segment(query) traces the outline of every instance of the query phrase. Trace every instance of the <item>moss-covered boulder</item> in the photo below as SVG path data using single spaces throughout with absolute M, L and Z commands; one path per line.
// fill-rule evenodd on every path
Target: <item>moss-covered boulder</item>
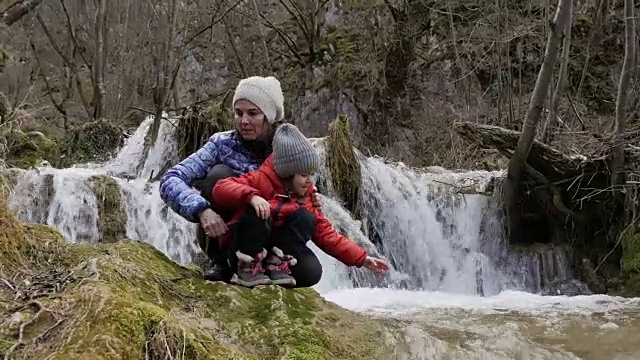
M 233 129 L 233 113 L 225 106 L 223 102 L 214 102 L 208 106 L 195 105 L 186 107 L 181 114 L 181 119 L 178 125 L 178 147 L 180 154 L 180 158 L 184 158 L 195 152 L 206 143 L 213 134 L 222 131 Z
M 10 191 L 16 186 L 19 178 L 26 170 L 18 168 L 12 168 L 4 167 L 0 164 L 0 188 L 3 188 L 6 192 L 7 196 Z
M 105 161 L 110 157 L 123 145 L 125 132 L 123 128 L 112 123 L 105 119 L 101 119 L 78 126 L 72 128 L 67 131 L 60 144 L 60 159 L 55 165 L 59 167 L 67 167 L 79 163 Z
M 626 295 L 635 295 L 640 294 L 640 232 L 635 232 L 633 225 L 620 235 L 623 252 L 621 262 L 621 268 L 623 273 L 623 277 L 625 282 L 623 286 L 623 293 Z
M 361 168 L 354 149 L 349 129 L 349 122 L 348 117 L 340 115 L 331 124 L 329 130 L 329 135 L 327 139 L 327 149 L 326 164 L 329 171 L 332 185 L 336 194 L 344 203 L 346 208 L 353 214 L 356 219 L 360 219 L 361 183 L 362 181 Z
M 40 132 L 34 131 L 26 133 L 18 129 L 11 130 L 0 135 L 4 137 L 6 143 L 4 151 L 5 161 L 7 166 L 21 168 L 25 169 L 36 166 L 40 166 L 45 161 L 51 163 L 58 155 L 58 147 L 55 141 L 48 138 Z
M 0 354 L 19 359 L 340 359 L 387 359 L 392 357 L 392 350 L 385 340 L 390 326 L 369 317 L 347 311 L 322 299 L 313 289 L 289 290 L 274 286 L 251 289 L 217 283 L 207 283 L 193 270 L 179 266 L 148 244 L 124 240 L 113 244 L 72 244 L 64 241 L 55 228 L 39 225 L 25 225 L 18 223 L 0 198 L 0 278 L 4 280 L 0 284 Z
M 113 178 L 105 176 L 94 176 L 89 179 L 90 186 L 96 197 L 98 208 L 99 221 L 98 225 L 101 237 L 100 242 L 112 243 L 117 241 L 126 237 L 126 230 L 127 218 L 119 186 Z

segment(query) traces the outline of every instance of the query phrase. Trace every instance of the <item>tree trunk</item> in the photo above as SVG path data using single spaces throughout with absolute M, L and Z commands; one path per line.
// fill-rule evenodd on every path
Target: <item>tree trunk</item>
M 173 88 L 173 80 L 177 75 L 179 68 L 175 63 L 180 61 L 179 56 L 176 52 L 174 44 L 176 38 L 177 16 L 176 12 L 177 8 L 177 0 L 171 0 L 168 8 L 167 23 L 168 29 L 163 43 L 159 55 L 164 57 L 158 63 L 158 67 L 156 75 L 156 82 L 154 100 L 156 107 L 153 125 L 152 123 L 150 144 L 154 144 L 157 138 L 162 118 L 162 114 L 166 107 L 167 101 L 171 96 Z
M 624 134 L 626 126 L 627 111 L 626 110 L 632 71 L 635 65 L 635 24 L 633 4 L 633 0 L 624 0 L 625 34 L 625 53 L 623 65 L 619 82 L 615 111 L 616 115 L 615 131 L 612 152 L 612 161 L 611 170 L 612 176 L 611 181 L 612 185 L 619 185 L 624 184 L 624 175 L 623 166 L 625 162 L 624 155 Z
M 0 18 L 0 22 L 5 24 L 6 26 L 10 26 L 31 11 L 37 7 L 43 0 L 25 0 L 23 1 L 17 2 L 11 5 L 6 9 L 2 12 L 2 16 Z
M 93 61 L 94 83 L 94 118 L 97 119 L 104 117 L 105 111 L 106 93 L 104 85 L 105 47 L 106 26 L 105 26 L 107 7 L 106 0 L 97 0 L 95 12 L 95 48 Z
M 533 143 L 542 108 L 549 88 L 560 45 L 567 28 L 570 24 L 571 0 L 560 0 L 548 39 L 544 59 L 532 95 L 523 126 L 522 134 L 519 140 L 515 151 L 509 160 L 507 178 L 504 185 L 503 192 L 510 234 L 512 236 L 518 233 L 522 219 L 518 211 L 518 188 L 526 166 L 526 161 Z
M 570 9 L 568 24 L 562 46 L 562 56 L 560 68 L 558 75 L 558 79 L 555 90 L 551 98 L 548 116 L 544 124 L 541 138 L 544 143 L 549 143 L 552 139 L 552 125 L 558 122 L 558 116 L 557 114 L 560 103 L 563 97 L 563 93 L 566 85 L 568 74 L 568 66 L 571 41 L 571 26 L 572 18 L 571 20 L 572 9 Z M 572 7 L 572 3 L 570 1 L 568 6 Z

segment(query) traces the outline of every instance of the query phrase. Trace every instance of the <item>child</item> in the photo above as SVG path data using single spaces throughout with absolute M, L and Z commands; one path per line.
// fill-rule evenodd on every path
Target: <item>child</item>
M 347 238 L 337 233 L 318 208 L 311 205 L 310 197 L 315 191 L 312 179 L 320 164 L 320 158 L 312 145 L 294 125 L 282 124 L 276 131 L 273 141 L 273 152 L 260 168 L 236 178 L 229 178 L 218 181 L 213 190 L 213 206 L 235 210 L 236 214 L 229 224 L 230 231 L 220 238 L 220 247 L 229 252 L 229 262 L 232 268 L 238 270 L 230 282 L 250 287 L 267 284 L 304 287 L 313 285 L 319 281 L 322 271 L 318 260 L 305 243 L 312 239 L 319 248 L 348 266 L 364 267 L 381 274 L 389 269 L 388 264 L 382 260 L 368 256 L 365 250 Z

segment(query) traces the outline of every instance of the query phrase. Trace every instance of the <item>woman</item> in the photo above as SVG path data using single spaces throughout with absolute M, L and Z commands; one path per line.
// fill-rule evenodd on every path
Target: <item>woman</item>
M 206 236 L 199 236 L 198 244 L 213 263 L 213 267 L 205 272 L 205 280 L 229 282 L 232 274 L 224 255 L 218 253 L 218 240 L 213 240 L 227 232 L 226 222 L 232 214 L 225 214 L 213 209 L 211 196 L 213 187 L 218 180 L 230 177 L 235 177 L 258 168 L 272 152 L 271 144 L 275 128 L 281 123 L 284 115 L 284 98 L 280 83 L 276 78 L 253 76 L 240 81 L 235 90 L 233 102 L 235 129 L 214 134 L 203 147 L 167 171 L 160 181 L 160 197 L 171 209 L 190 222 L 199 222 Z M 314 206 L 320 206 L 318 198 L 314 197 Z

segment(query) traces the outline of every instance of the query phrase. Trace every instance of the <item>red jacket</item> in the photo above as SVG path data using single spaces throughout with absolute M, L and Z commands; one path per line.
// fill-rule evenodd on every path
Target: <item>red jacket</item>
M 348 266 L 362 266 L 367 255 L 366 251 L 346 237 L 336 232 L 320 210 L 312 205 L 310 196 L 315 191 L 313 185 L 308 188 L 303 204 L 299 202 L 299 197 L 294 194 L 289 194 L 284 185 L 274 170 L 271 155 L 257 170 L 246 173 L 238 177 L 226 178 L 218 181 L 213 190 L 214 207 L 219 209 L 236 211 L 235 215 L 229 224 L 237 222 L 250 203 L 250 199 L 255 195 L 261 196 L 270 203 L 272 215 L 279 203 L 283 204 L 276 218 L 272 223 L 274 227 L 279 226 L 286 217 L 298 208 L 303 207 L 312 213 L 316 220 L 317 228 L 312 240 L 322 250 Z M 230 233 L 220 238 L 221 248 L 227 246 L 230 240 Z

